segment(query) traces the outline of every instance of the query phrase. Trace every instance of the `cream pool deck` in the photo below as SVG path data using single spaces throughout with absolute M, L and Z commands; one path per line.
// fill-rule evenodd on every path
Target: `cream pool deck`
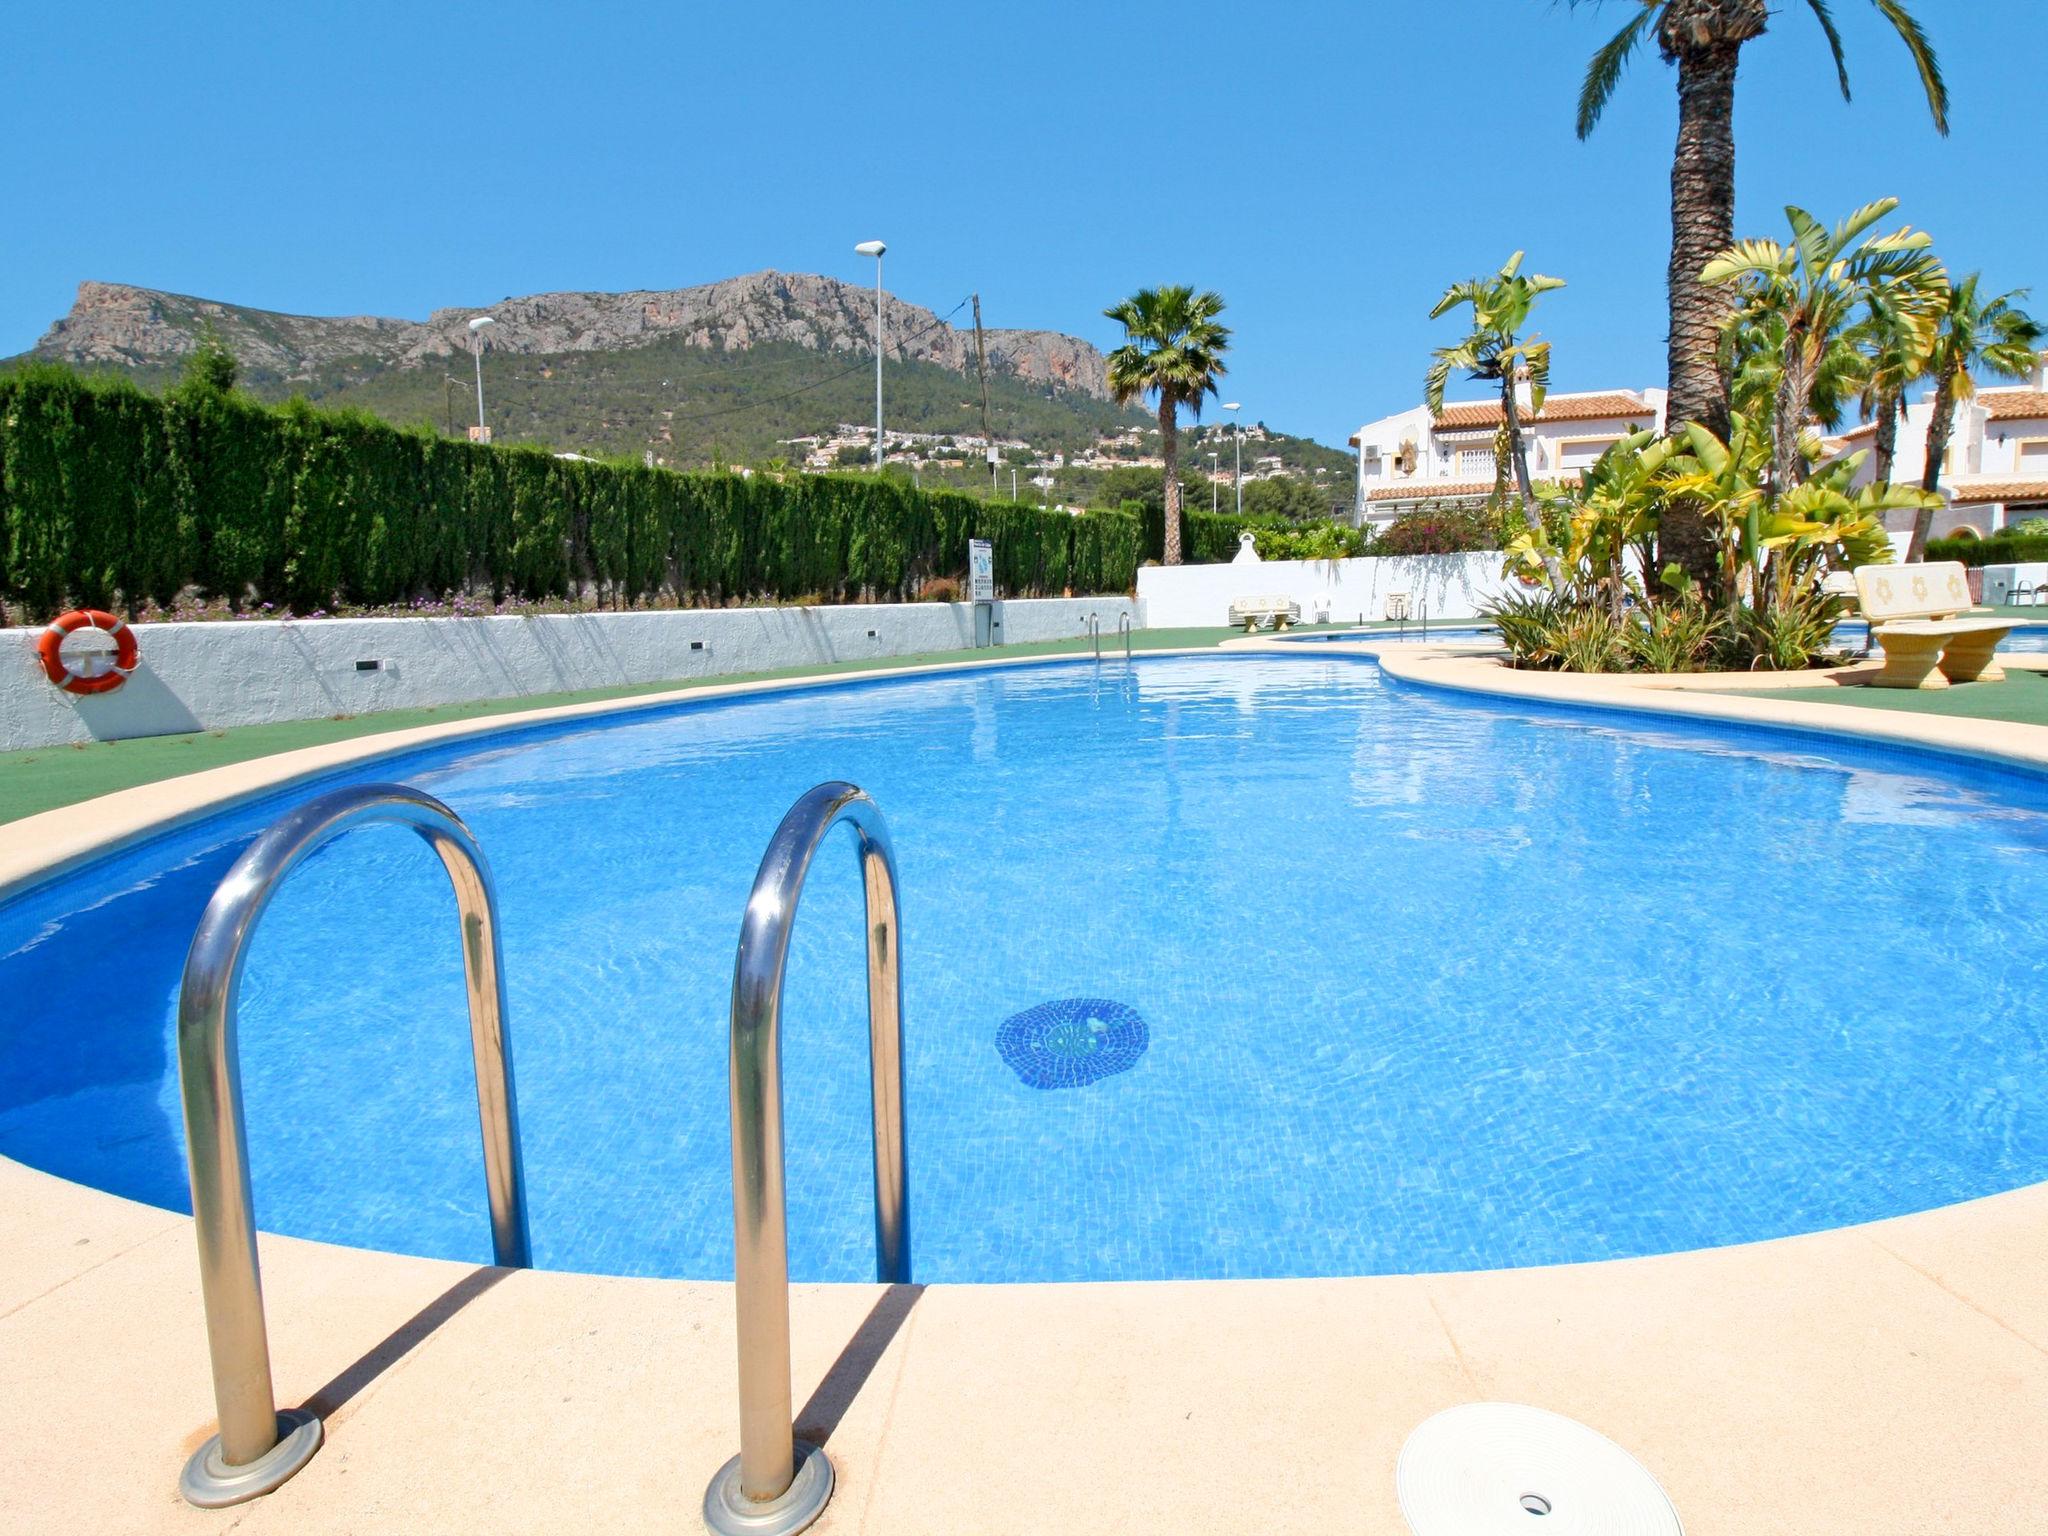
M 793 1360 L 799 1431 L 828 1444 L 839 1490 L 814 1531 L 879 1533 L 1403 1531 L 1392 1479 L 1400 1443 L 1431 1412 L 1474 1399 L 1524 1401 L 1581 1419 L 1622 1443 L 1661 1480 L 1691 1533 L 2037 1532 L 2048 1526 L 2048 1184 L 1889 1221 L 1743 1246 L 1608 1263 L 1459 1274 L 1318 1280 L 901 1287 L 823 1284 L 792 1289 Z M 300 1475 L 261 1501 L 212 1513 L 185 1506 L 175 1488 L 184 1457 L 211 1432 L 212 1401 L 190 1220 L 0 1161 L 0 1435 L 11 1475 L 0 1480 L 0 1530 L 29 1532 L 544 1532 L 697 1530 L 703 1487 L 738 1444 L 731 1286 L 492 1270 L 268 1236 L 261 1243 L 279 1403 L 323 1412 L 328 1443 Z M 1796 724 L 2048 765 L 2048 728 L 1675 690 L 1669 683 L 1514 674 L 1485 659 L 1410 646 L 1382 659 L 1390 674 L 1414 684 Z M 337 744 L 152 785 L 0 827 L 0 889 L 203 810 L 345 762 L 528 719 L 518 715 Z

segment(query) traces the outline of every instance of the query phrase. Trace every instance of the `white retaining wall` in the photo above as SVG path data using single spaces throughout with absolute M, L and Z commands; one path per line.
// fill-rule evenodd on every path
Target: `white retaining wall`
M 67 694 L 49 684 L 33 651 L 38 629 L 0 630 L 0 750 L 134 737 L 768 670 L 810 664 L 971 648 L 975 633 L 971 604 L 910 604 L 603 613 L 527 617 L 327 619 L 297 622 L 225 621 L 135 626 L 142 657 L 139 668 L 118 691 L 89 697 Z M 995 605 L 1002 639 L 1012 644 L 1085 634 L 1088 614 L 1098 614 L 1105 634 L 1114 637 L 1120 615 L 1137 609 L 1127 597 L 1009 600 Z
M 1325 614 L 1334 623 L 1376 622 L 1387 618 L 1387 595 L 1405 590 L 1417 612 L 1425 602 L 1430 620 L 1476 619 L 1479 605 L 1510 584 L 1500 576 L 1505 557 L 1496 551 L 1449 555 L 1357 558 L 1333 561 L 1281 560 L 1222 564 L 1143 567 L 1138 573 L 1138 596 L 1147 628 L 1228 625 L 1230 604 L 1238 598 L 1284 596 L 1300 604 L 1303 622 L 1316 622 Z

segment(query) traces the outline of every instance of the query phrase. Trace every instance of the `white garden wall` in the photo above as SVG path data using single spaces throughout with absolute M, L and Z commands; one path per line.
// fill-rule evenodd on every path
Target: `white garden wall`
M 975 634 L 971 604 L 917 604 L 600 613 L 530 617 L 331 619 L 298 622 L 232 621 L 138 625 L 141 667 L 115 692 L 81 698 L 49 685 L 33 652 L 39 629 L 0 630 L 0 750 L 133 737 L 758 671 L 809 664 L 970 648 Z M 1010 600 L 995 605 L 1001 636 L 1008 644 L 1066 638 L 1084 633 L 1091 612 L 1113 637 L 1120 615 L 1137 609 L 1126 597 Z
M 1375 557 L 1329 561 L 1281 560 L 1223 564 L 1143 567 L 1138 574 L 1138 597 L 1147 628 L 1226 625 L 1232 600 L 1272 595 L 1290 598 L 1300 605 L 1303 622 L 1316 622 L 1324 616 L 1338 623 L 1376 622 L 1387 617 L 1388 594 L 1406 591 L 1417 613 L 1424 602 L 1431 621 L 1477 618 L 1479 605 L 1509 584 L 1500 577 L 1504 558 L 1498 551 L 1452 555 Z

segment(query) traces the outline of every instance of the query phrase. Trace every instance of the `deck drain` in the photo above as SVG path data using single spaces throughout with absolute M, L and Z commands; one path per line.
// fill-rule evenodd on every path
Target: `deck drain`
M 1070 998 L 1039 1005 L 1009 1017 L 996 1030 L 996 1045 L 1004 1060 L 1028 1087 L 1045 1090 L 1084 1086 L 1130 1069 L 1147 1048 L 1150 1033 L 1144 1019 L 1128 1005 L 1101 998 Z
M 1415 1536 L 1509 1536 L 1516 1532 L 1571 1532 L 1591 1536 L 1683 1536 L 1679 1518 L 1657 1481 L 1627 1451 L 1585 1425 L 1542 1409 L 1512 1404 L 1482 1403 L 1458 1406 L 1433 1416 L 1412 1432 L 1398 1459 L 1396 1481 L 1401 1510 Z

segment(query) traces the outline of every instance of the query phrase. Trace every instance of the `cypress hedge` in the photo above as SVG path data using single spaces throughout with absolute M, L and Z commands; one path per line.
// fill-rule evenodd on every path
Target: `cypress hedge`
M 922 492 L 875 476 L 700 473 L 562 459 L 537 448 L 477 446 L 390 424 L 361 412 L 316 410 L 300 399 L 278 406 L 188 385 L 154 397 L 128 383 L 38 365 L 0 376 L 0 600 L 35 622 L 73 606 L 169 605 L 185 592 L 309 613 L 342 604 L 380 606 L 460 592 L 529 600 L 576 594 L 620 606 L 659 596 L 680 603 L 913 598 L 927 578 L 964 573 L 970 538 L 993 541 L 998 590 L 1008 597 L 1128 591 L 1156 530 L 1128 511 L 1069 514 L 942 491 Z
M 1970 567 L 2048 560 L 2048 537 L 2003 530 L 1981 538 L 1968 536 L 1929 539 L 1926 549 L 1926 559 L 1930 561 L 1958 561 Z

